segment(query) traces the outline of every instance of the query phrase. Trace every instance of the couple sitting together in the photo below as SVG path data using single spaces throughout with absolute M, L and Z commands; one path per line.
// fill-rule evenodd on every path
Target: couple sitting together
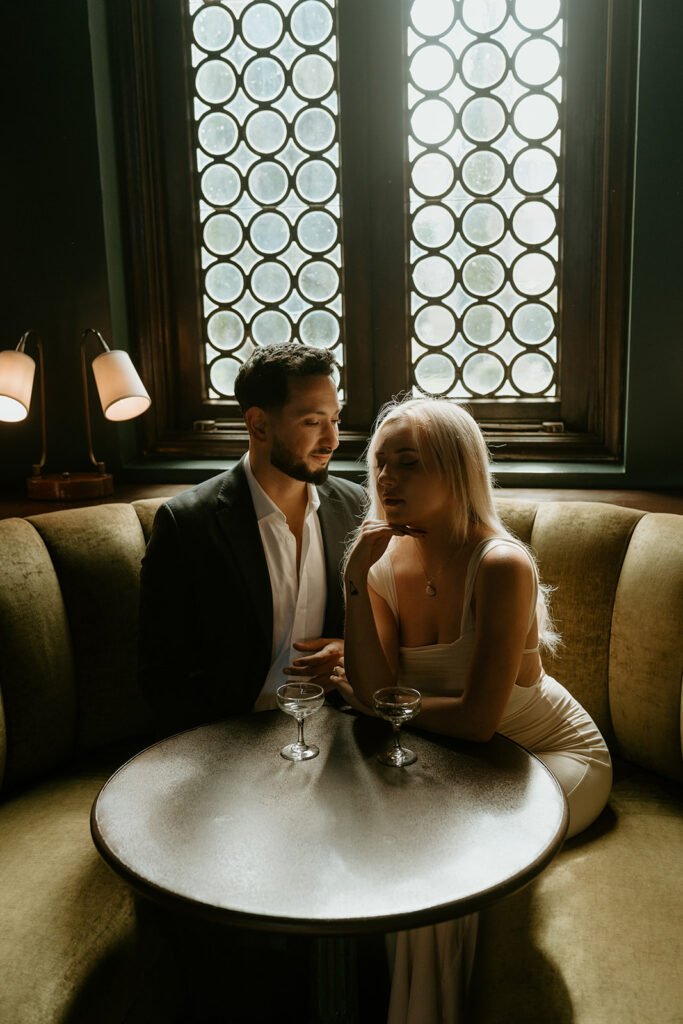
M 414 399 L 391 404 L 380 416 L 368 448 L 367 494 L 360 486 L 327 473 L 338 439 L 340 414 L 332 353 L 294 343 L 257 349 L 238 374 L 234 388 L 249 432 L 249 451 L 235 468 L 170 500 L 159 509 L 142 568 L 140 680 L 166 732 L 236 713 L 275 707 L 275 692 L 286 678 L 304 677 L 336 691 L 360 713 L 372 714 L 372 692 L 398 683 L 421 691 L 420 728 L 485 743 L 497 730 L 535 753 L 555 774 L 569 801 L 569 836 L 586 828 L 603 809 L 612 783 L 608 749 L 592 719 L 563 686 L 543 672 L 542 651 L 558 642 L 532 553 L 506 531 L 494 507 L 487 447 L 475 420 L 453 400 Z M 401 933 L 390 944 L 393 976 L 389 1015 L 390 1022 L 457 1021 L 474 945 L 476 917 Z

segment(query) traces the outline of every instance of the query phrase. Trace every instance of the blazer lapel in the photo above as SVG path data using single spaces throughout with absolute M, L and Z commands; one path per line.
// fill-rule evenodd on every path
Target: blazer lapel
M 324 627 L 324 636 L 341 636 L 343 631 L 344 607 L 341 571 L 340 567 L 345 550 L 345 544 L 349 528 L 347 515 L 346 517 L 343 504 L 327 484 L 318 488 L 321 500 L 318 512 L 324 546 L 327 589 L 327 602 Z
M 240 573 L 245 593 L 253 607 L 256 621 L 270 649 L 273 632 L 273 604 L 269 573 L 247 480 L 242 465 L 243 460 L 226 478 L 218 497 L 220 507 L 217 513 L 217 520 Z

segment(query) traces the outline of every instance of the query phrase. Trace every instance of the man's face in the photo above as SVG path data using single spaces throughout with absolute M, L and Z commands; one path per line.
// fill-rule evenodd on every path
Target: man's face
M 330 377 L 317 375 L 303 378 L 289 378 L 288 401 L 278 410 L 270 413 L 271 438 L 270 461 L 273 466 L 288 476 L 301 481 L 317 484 L 324 483 L 328 475 L 328 463 L 339 442 L 338 434 L 340 411 L 336 386 Z

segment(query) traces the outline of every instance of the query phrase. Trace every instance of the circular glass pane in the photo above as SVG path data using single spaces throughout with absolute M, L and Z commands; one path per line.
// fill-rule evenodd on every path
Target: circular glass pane
M 225 113 L 213 112 L 204 116 L 200 122 L 198 130 L 198 140 L 203 149 L 211 155 L 224 155 L 230 152 L 237 143 L 238 135 L 238 130 L 234 119 Z
M 275 111 L 267 110 L 262 110 L 254 113 L 248 119 L 246 127 L 246 137 L 251 148 L 260 153 L 274 153 L 282 147 L 287 137 L 287 126 L 282 116 Z
M 282 301 L 291 289 L 291 280 L 289 272 L 283 265 L 276 261 L 269 260 L 262 263 L 252 270 L 250 282 L 251 289 L 255 297 L 265 303 L 272 303 Z
M 231 97 L 236 87 L 236 81 L 234 73 L 230 65 L 220 60 L 208 60 L 200 65 L 196 74 L 196 90 L 199 96 L 208 103 L 223 103 Z
M 554 319 L 551 309 L 539 303 L 527 303 L 517 309 L 512 320 L 512 325 L 515 336 L 522 342 L 528 344 L 539 344 L 544 342 L 552 335 L 554 328 Z
M 283 344 L 289 341 L 292 335 L 291 324 L 285 315 L 277 311 L 268 310 L 258 314 L 254 319 L 251 327 L 254 340 L 260 345 Z
M 514 11 L 517 19 L 525 28 L 536 30 L 547 28 L 555 22 L 560 11 L 560 0 L 516 0 Z
M 529 394 L 537 394 L 546 390 L 553 381 L 553 366 L 547 357 L 540 353 L 528 353 L 520 356 L 514 363 L 511 369 L 511 376 L 514 384 L 521 391 Z
M 202 193 L 207 202 L 215 206 L 224 206 L 234 202 L 241 190 L 241 182 L 239 174 L 232 166 L 225 164 L 211 164 L 203 173 L 201 179 Z
M 490 97 L 476 97 L 466 103 L 462 111 L 461 124 L 463 131 L 472 141 L 479 142 L 491 141 L 500 135 L 505 126 L 506 115 L 505 110 L 499 101 Z
M 538 193 L 546 191 L 553 185 L 557 174 L 557 165 L 555 157 L 546 150 L 538 148 L 529 148 L 522 151 L 515 159 L 512 170 L 512 175 L 515 183 L 521 191 L 532 193 Z
M 522 44 L 515 55 L 514 62 L 515 73 L 522 82 L 529 85 L 543 85 L 552 81 L 557 75 L 560 59 L 558 50 L 555 44 L 546 39 L 532 39 Z
M 288 191 L 289 181 L 286 170 L 279 163 L 272 161 L 264 161 L 256 164 L 249 174 L 247 181 L 250 193 L 258 203 L 265 205 L 278 203 Z
M 212 345 L 221 350 L 226 351 L 234 349 L 240 345 L 244 336 L 244 325 L 241 319 L 236 313 L 227 311 L 218 311 L 209 318 L 207 326 L 207 333 Z
M 415 107 L 411 116 L 411 124 L 412 132 L 418 140 L 428 145 L 432 145 L 442 143 L 452 135 L 454 128 L 454 114 L 449 104 L 441 100 L 435 99 L 429 99 L 420 102 Z
M 505 76 L 507 61 L 505 53 L 500 46 L 492 42 L 481 42 L 470 46 L 462 57 L 461 68 L 462 74 L 467 84 L 473 88 L 478 89 L 490 88 L 498 84 Z
M 513 214 L 512 223 L 513 232 L 522 243 L 533 245 L 545 243 L 556 231 L 556 217 L 554 211 L 546 203 L 530 200 L 519 205 Z
M 299 4 L 292 13 L 290 23 L 292 35 L 305 46 L 313 46 L 321 43 L 329 36 L 332 30 L 332 16 L 328 6 L 319 0 L 308 0 Z
M 470 293 L 477 296 L 487 296 L 495 294 L 503 285 L 505 278 L 505 270 L 500 260 L 492 254 L 477 254 L 468 258 L 463 265 L 462 270 L 463 284 Z
M 272 254 L 280 252 L 289 244 L 291 232 L 289 223 L 281 214 L 273 212 L 265 212 L 257 215 L 251 223 L 249 229 L 251 243 L 257 251 L 266 254 Z
M 242 243 L 243 231 L 240 221 L 230 214 L 221 213 L 213 215 L 205 222 L 203 235 L 205 244 L 210 251 L 218 255 L 228 255 L 236 251 Z
M 334 71 L 330 61 L 320 55 L 314 54 L 308 54 L 297 60 L 293 68 L 292 75 L 294 88 L 301 96 L 310 99 L 320 99 L 329 93 L 334 83 Z
M 206 291 L 210 298 L 219 303 L 227 303 L 235 301 L 243 291 L 244 283 L 243 275 L 239 268 L 229 263 L 216 263 L 206 272 L 205 283 Z
M 468 207 L 462 218 L 461 226 L 462 232 L 467 241 L 476 246 L 484 246 L 493 245 L 501 239 L 505 231 L 505 222 L 504 217 L 499 207 L 491 203 L 477 202 Z
M 311 302 L 323 302 L 329 300 L 339 289 L 339 272 L 333 265 L 325 261 L 313 261 L 306 264 L 299 270 L 298 279 L 298 288 L 302 295 Z
M 414 0 L 411 6 L 410 15 L 413 25 L 418 32 L 426 36 L 435 36 L 442 35 L 452 24 L 455 12 L 452 0 Z
M 420 47 L 414 54 L 410 63 L 410 72 L 415 83 L 421 90 L 428 91 L 443 89 L 450 83 L 455 70 L 453 56 L 444 46 L 433 44 Z
M 505 375 L 505 370 L 500 360 L 495 356 L 489 353 L 477 353 L 469 358 L 463 365 L 463 381 L 466 387 L 473 393 L 481 395 L 493 393 L 503 382 Z
M 500 27 L 505 19 L 507 12 L 506 0 L 464 0 L 462 15 L 467 27 L 476 33 L 486 33 L 491 32 Z
M 332 196 L 336 188 L 336 173 L 333 167 L 325 161 L 312 159 L 307 161 L 299 167 L 296 175 L 295 182 L 298 192 L 304 200 L 313 203 L 324 202 Z
M 525 97 L 519 102 L 514 111 L 513 118 L 514 125 L 519 134 L 531 140 L 538 140 L 549 137 L 556 130 L 559 117 L 558 109 L 554 101 L 549 96 L 533 94 Z
M 417 159 L 413 167 L 412 176 L 412 181 L 415 188 L 426 197 L 435 197 L 444 195 L 450 190 L 454 181 L 454 169 L 450 160 L 442 154 L 434 153 L 425 153 Z
M 260 56 L 250 61 L 244 70 L 243 79 L 245 92 L 258 102 L 270 102 L 281 94 L 285 85 L 285 75 L 284 70 L 279 62 L 270 57 Z
M 415 367 L 415 379 L 420 388 L 428 394 L 433 395 L 445 394 L 450 390 L 455 382 L 456 370 L 453 362 L 444 355 L 433 353 L 425 356 L 418 361 Z
M 422 344 L 429 346 L 440 346 L 447 343 L 453 336 L 456 327 L 454 315 L 448 308 L 438 305 L 428 305 L 419 312 L 415 319 L 415 333 Z
M 300 322 L 299 331 L 301 341 L 305 344 L 322 348 L 332 348 L 336 344 L 340 333 L 339 322 L 333 314 L 325 310 L 314 310 L 304 316 Z
M 338 230 L 337 224 L 333 217 L 327 212 L 314 210 L 305 213 L 297 223 L 297 235 L 299 243 L 303 249 L 312 252 L 326 252 L 336 243 Z
M 497 307 L 486 304 L 478 304 L 469 308 L 466 312 L 463 319 L 463 330 L 468 341 L 477 346 L 489 345 L 499 340 L 502 336 L 505 329 L 505 320 L 502 313 Z
M 213 5 L 202 9 L 193 21 L 193 31 L 194 39 L 201 48 L 208 51 L 216 51 L 223 50 L 229 43 L 233 36 L 234 26 L 232 17 L 223 6 Z
M 302 111 L 295 120 L 294 131 L 298 143 L 306 150 L 315 152 L 322 151 L 328 148 L 334 140 L 335 132 L 335 121 L 328 111 L 322 108 L 313 107 Z
M 415 215 L 413 221 L 413 234 L 417 242 L 426 248 L 444 247 L 452 238 L 455 232 L 455 223 L 453 215 L 447 207 L 439 204 L 434 204 L 421 207 Z
M 227 358 L 219 358 L 211 367 L 210 372 L 210 376 L 212 387 L 218 392 L 226 396 L 230 396 L 234 394 L 234 384 L 240 365 L 236 360 Z
M 278 41 L 282 33 L 283 27 L 282 17 L 274 5 L 269 3 L 257 3 L 247 7 L 243 15 L 241 26 L 242 35 L 246 42 L 256 49 L 272 48 Z
M 505 165 L 501 157 L 495 152 L 483 150 L 471 153 L 465 160 L 462 166 L 462 180 L 468 190 L 475 195 L 486 195 L 491 194 L 499 188 L 505 177 Z
M 528 253 L 517 260 L 512 269 L 512 276 L 514 284 L 518 291 L 525 294 L 538 295 L 546 293 L 551 287 L 555 279 L 555 267 L 553 261 L 543 253 Z
M 426 297 L 441 297 L 447 295 L 453 288 L 455 277 L 455 272 L 452 264 L 446 258 L 435 256 L 429 256 L 421 259 L 415 264 L 413 278 L 414 287 Z

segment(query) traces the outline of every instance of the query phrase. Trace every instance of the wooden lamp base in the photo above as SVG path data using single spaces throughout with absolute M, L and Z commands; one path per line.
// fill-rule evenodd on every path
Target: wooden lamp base
M 113 494 L 114 489 L 112 475 L 108 473 L 99 474 L 95 472 L 64 472 L 60 473 L 40 475 L 27 478 L 27 494 L 29 498 L 41 500 L 62 501 L 79 500 L 102 497 Z

